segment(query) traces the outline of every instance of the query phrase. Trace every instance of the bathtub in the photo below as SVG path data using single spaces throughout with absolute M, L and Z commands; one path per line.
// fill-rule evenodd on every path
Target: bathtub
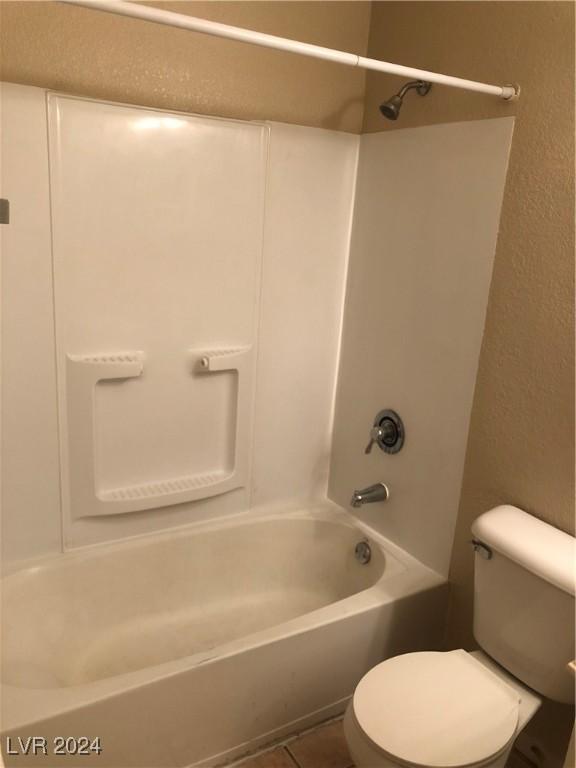
M 81 766 L 159 768 L 218 765 L 342 712 L 357 682 L 369 668 L 391 654 L 440 647 L 447 595 L 444 579 L 334 505 L 329 502 L 315 509 L 271 514 L 263 512 L 127 542 L 66 553 L 12 573 L 3 579 L 2 743 L 6 765 Z M 101 752 L 74 757 L 54 754 L 55 737 L 100 739 Z M 22 746 L 28 736 L 42 737 L 49 755 L 24 756 Z M 371 560 L 362 564 L 355 556 L 355 545 L 364 539 L 370 544 Z

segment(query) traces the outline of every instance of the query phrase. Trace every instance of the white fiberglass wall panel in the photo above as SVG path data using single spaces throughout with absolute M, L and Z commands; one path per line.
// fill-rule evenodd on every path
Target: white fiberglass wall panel
M 359 141 L 359 137 L 339 132 L 280 124 L 271 124 L 264 240 L 264 262 L 254 452 L 254 481 L 252 502 L 254 506 L 268 505 L 291 507 L 314 503 L 326 498 L 337 370 Z
M 245 508 L 249 480 L 256 343 L 260 282 L 267 127 L 260 125 L 177 114 L 51 95 L 49 112 L 57 352 L 59 386 L 63 511 L 69 543 L 89 541 L 95 528 L 111 528 L 122 515 L 150 510 L 147 520 L 179 505 L 221 496 L 237 489 L 235 504 Z M 220 511 L 230 511 L 229 498 Z
M 381 481 L 390 487 L 390 499 L 384 504 L 367 505 L 357 512 L 367 522 L 436 571 L 447 575 L 459 500 L 471 408 L 494 257 L 514 118 L 504 118 L 375 133 L 362 136 L 348 280 L 329 493 L 336 502 L 347 506 L 353 489 Z M 405 445 L 398 454 L 386 454 L 376 446 L 368 456 L 364 452 L 375 415 L 386 407 L 398 411 L 406 427 Z
M 48 173 L 48 148 L 46 138 L 46 95 L 45 90 L 2 83 L 0 87 L 1 123 L 1 196 L 10 200 L 10 224 L 0 226 L 2 250 L 1 258 L 2 388 L 1 416 L 2 438 L 1 462 L 2 478 L 2 562 L 33 557 L 61 549 L 61 531 L 58 444 L 51 251 L 50 246 L 50 207 Z

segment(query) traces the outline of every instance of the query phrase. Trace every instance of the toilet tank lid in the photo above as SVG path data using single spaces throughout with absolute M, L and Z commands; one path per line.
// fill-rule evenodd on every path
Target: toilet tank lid
M 570 535 L 512 505 L 501 505 L 479 516 L 472 525 L 472 533 L 474 537 L 541 578 L 571 595 L 575 595 L 576 540 Z

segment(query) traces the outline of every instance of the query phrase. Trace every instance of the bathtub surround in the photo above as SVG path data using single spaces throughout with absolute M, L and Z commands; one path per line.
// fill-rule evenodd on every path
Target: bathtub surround
M 288 508 L 325 499 L 336 374 L 357 154 L 357 138 L 346 134 L 277 124 L 262 125 L 189 116 L 53 96 L 52 150 L 55 286 L 52 281 L 45 92 L 39 89 L 3 84 L 3 183 L 13 201 L 13 221 L 1 231 L 5 253 L 3 319 L 4 388 L 3 566 L 70 547 L 147 533 L 263 505 Z M 167 487 L 156 499 L 127 489 L 147 482 L 172 483 L 182 474 L 209 470 L 197 441 L 203 433 L 214 467 L 233 465 L 237 409 L 233 375 L 199 371 L 201 359 L 214 348 L 251 347 L 242 376 L 252 371 L 257 403 L 252 426 L 244 430 L 244 448 L 238 457 L 247 467 L 237 489 L 214 496 L 199 489 L 196 502 L 170 497 L 179 488 Z M 238 172 L 254 179 L 249 153 L 239 154 L 243 136 L 267 137 L 253 156 L 260 165 L 258 185 L 267 184 L 265 225 L 251 229 L 254 247 L 244 238 L 245 257 L 239 260 L 240 234 L 251 223 L 209 202 L 220 186 L 229 206 L 234 203 L 225 165 L 204 183 L 194 154 L 213 131 L 222 143 L 218 158 L 223 164 L 226 145 L 238 151 Z M 158 224 L 162 206 L 182 212 L 184 230 L 173 221 L 167 239 L 179 232 L 183 241 L 167 245 Z M 79 471 L 93 475 L 82 487 L 98 505 L 97 515 L 71 489 L 69 459 Z M 109 193 L 93 157 L 104 151 L 116 160 L 110 173 L 125 171 Z M 56 424 L 58 396 L 61 404 L 62 474 L 64 532 L 61 521 Z M 90 418 L 90 390 L 96 390 L 93 444 L 76 420 Z M 94 383 L 116 364 L 133 378 Z M 58 185 L 61 173 L 83 169 L 65 188 L 77 192 L 64 197 Z M 164 178 L 164 204 L 146 194 L 146 178 L 155 177 L 156 196 Z M 146 406 L 146 388 L 153 387 L 166 405 L 162 410 Z M 203 243 L 219 249 L 219 259 L 201 261 Z M 89 250 L 79 247 L 85 230 L 95 232 Z M 136 353 L 136 362 L 96 359 Z M 194 179 L 201 185 L 198 194 L 193 183 L 183 208 L 184 185 Z M 20 297 L 32 295 L 36 312 L 28 312 Z M 227 286 L 208 295 L 211 277 Z M 204 399 L 199 411 L 186 404 L 190 396 Z M 249 417 L 252 394 L 247 392 L 242 417 Z M 179 176 L 183 161 L 192 169 L 187 180 Z M 56 291 L 57 351 L 53 317 L 54 287 Z M 171 351 L 158 346 L 159 337 L 171 339 Z M 110 499 L 110 489 L 125 487 L 124 495 Z M 221 301 L 235 320 L 227 327 Z M 53 362 L 56 353 L 60 376 L 57 388 Z M 211 227 L 220 232 L 218 241 L 205 233 Z M 98 322 L 100 307 L 106 307 L 106 318 Z M 195 242 L 196 260 L 186 257 Z M 263 216 L 262 203 L 250 215 Z M 200 264 L 206 274 L 198 288 Z M 118 230 L 119 219 L 131 226 Z M 211 311 L 217 323 L 206 322 Z M 79 269 L 81 258 L 92 257 Z M 243 331 L 238 312 L 244 312 Z M 158 268 L 158 282 L 150 275 Z
M 499 119 L 442 125 L 362 136 L 361 141 L 330 476 L 330 498 L 346 507 L 352 488 L 383 481 L 391 491 L 386 505 L 372 505 L 357 512 L 362 519 L 443 575 L 447 575 L 460 493 L 466 440 L 493 261 L 513 123 L 512 117 Z M 407 437 L 400 453 L 389 455 L 374 446 L 369 456 L 364 453 L 375 415 L 384 407 L 396 410 L 404 422 Z

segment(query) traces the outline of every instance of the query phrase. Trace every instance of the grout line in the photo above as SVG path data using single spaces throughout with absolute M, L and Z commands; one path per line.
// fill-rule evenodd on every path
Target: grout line
M 283 746 L 285 747 L 284 748 L 288 754 L 294 764 L 295 764 L 296 768 L 303 768 L 298 761 L 292 752 L 287 744 Z
M 342 713 L 331 717 L 327 719 L 300 731 L 298 731 L 282 740 L 281 744 L 285 746 L 294 741 L 296 741 L 313 732 L 317 731 L 334 723 L 339 721 L 343 721 L 344 714 Z
M 312 733 L 320 730 L 332 724 L 343 720 L 343 715 L 339 714 L 305 729 L 292 734 L 276 742 L 269 743 L 268 745 L 237 758 L 231 762 L 224 764 L 224 768 L 241 768 L 247 762 L 258 757 L 269 754 L 278 749 L 285 749 L 294 764 L 294 768 L 307 768 L 299 763 L 297 759 L 291 751 L 289 745 Z M 355 768 L 354 764 L 350 763 L 346 768 Z

